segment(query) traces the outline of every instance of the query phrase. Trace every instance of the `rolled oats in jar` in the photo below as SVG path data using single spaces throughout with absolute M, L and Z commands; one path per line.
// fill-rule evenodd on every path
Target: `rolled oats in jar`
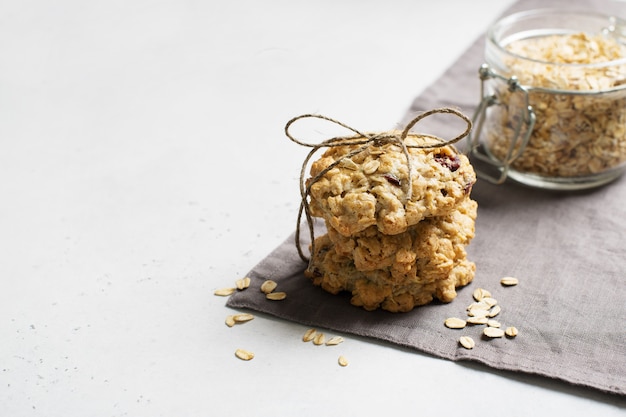
M 585 189 L 605 184 L 619 177 L 626 168 L 626 26 L 621 19 L 600 14 L 559 10 L 534 10 L 511 15 L 495 23 L 488 32 L 485 53 L 485 63 L 480 69 L 482 101 L 474 117 L 474 131 L 472 137 L 472 155 L 486 162 L 489 169 L 479 171 L 479 176 L 501 184 L 508 177 L 525 184 L 548 189 Z

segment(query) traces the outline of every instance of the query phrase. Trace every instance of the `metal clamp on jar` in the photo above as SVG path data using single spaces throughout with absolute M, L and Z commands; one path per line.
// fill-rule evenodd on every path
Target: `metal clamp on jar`
M 478 176 L 499 185 L 509 178 L 524 184 L 541 188 L 566 190 L 591 188 L 605 184 L 619 177 L 626 169 L 626 26 L 622 20 L 599 14 L 548 9 L 523 12 L 508 16 L 497 22 L 488 30 L 485 54 L 486 63 L 478 70 L 481 81 L 481 100 L 473 118 L 474 128 L 470 140 L 471 156 L 486 163 L 484 169 L 477 168 Z

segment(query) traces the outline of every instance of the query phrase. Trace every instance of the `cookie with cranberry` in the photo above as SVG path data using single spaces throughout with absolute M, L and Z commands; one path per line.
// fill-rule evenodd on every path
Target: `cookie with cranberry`
M 411 174 L 409 184 L 409 167 L 407 157 L 399 146 L 393 143 L 379 144 L 373 142 L 364 150 L 348 158 L 349 153 L 355 151 L 358 145 L 333 146 L 312 164 L 307 184 L 310 188 L 310 211 L 313 216 L 322 218 L 341 235 L 350 236 L 374 225 L 383 234 L 392 235 L 402 233 L 425 218 L 446 215 L 469 196 L 472 187 L 476 180 L 476 175 L 467 157 L 459 153 L 451 146 L 430 149 L 408 148 Z M 407 137 L 404 143 L 408 145 L 428 144 L 428 138 Z M 333 163 L 338 164 L 330 168 Z

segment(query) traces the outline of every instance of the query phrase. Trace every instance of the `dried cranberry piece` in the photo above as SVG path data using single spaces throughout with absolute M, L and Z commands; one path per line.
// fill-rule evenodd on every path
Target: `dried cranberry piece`
M 441 154 L 435 154 L 434 157 L 435 161 L 454 172 L 460 168 L 461 162 L 457 155 L 449 155 L 439 153 Z
M 474 182 L 468 182 L 464 188 L 464 192 L 466 195 L 470 193 L 474 184 Z
M 386 174 L 383 175 L 383 176 L 387 181 L 393 185 L 398 186 L 398 187 L 401 186 L 401 182 L 399 178 L 397 178 L 394 174 L 388 173 Z
M 310 273 L 312 277 L 322 277 L 323 275 L 323 274 L 319 269 L 315 267 L 316 268 L 309 269 L 309 273 Z

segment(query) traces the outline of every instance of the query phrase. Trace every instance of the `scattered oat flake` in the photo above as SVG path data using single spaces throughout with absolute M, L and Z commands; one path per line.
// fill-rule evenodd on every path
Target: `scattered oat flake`
M 266 298 L 270 300 L 282 300 L 286 298 L 287 294 L 284 292 L 271 292 L 273 293 L 266 294 Z
M 266 294 L 272 293 L 276 288 L 277 287 L 277 283 L 275 281 L 271 280 L 265 280 L 259 289 Z
M 342 355 L 343 356 L 339 356 L 338 360 L 338 364 L 343 367 L 349 366 L 348 365 L 348 360 Z
M 455 317 L 450 317 L 444 321 L 444 325 L 449 328 L 454 329 L 460 329 L 465 327 L 466 325 L 466 321 L 462 319 Z
M 313 328 L 309 329 L 304 333 L 304 334 L 302 338 L 303 342 L 309 342 L 313 340 L 317 332 L 317 330 Z
M 514 286 L 518 284 L 518 279 L 514 277 L 503 277 L 500 281 L 501 285 L 506 286 Z
M 254 317 L 252 314 L 244 313 L 240 313 L 242 314 L 237 314 L 233 316 L 232 315 L 234 322 L 239 323 L 241 323 L 249 321 L 254 319 Z
M 473 293 L 473 297 L 476 301 L 480 301 L 484 298 L 487 297 L 491 297 L 491 293 L 489 291 L 482 288 L 476 288 Z
M 335 337 L 331 337 L 325 344 L 328 346 L 334 346 L 339 344 L 343 342 L 344 340 L 344 338 L 340 336 L 333 336 Z
M 233 315 L 229 315 L 226 317 L 225 324 L 229 327 L 233 327 L 235 324 L 234 316 Z
M 489 313 L 489 310 L 487 309 L 476 308 L 471 310 L 470 310 L 467 312 L 468 316 L 473 317 L 479 318 L 482 317 L 487 317 Z
M 320 345 L 324 344 L 325 340 L 325 335 L 322 333 L 318 332 L 313 339 L 313 343 L 316 345 Z
M 505 333 L 508 337 L 516 337 L 518 333 L 518 329 L 515 327 L 511 326 L 506 328 Z
M 238 279 L 236 282 L 236 286 L 238 290 L 243 290 L 249 287 L 251 281 L 249 277 L 243 277 L 245 278 Z
M 232 287 L 227 287 L 229 288 L 224 288 L 218 289 L 214 291 L 214 295 L 219 296 L 228 296 L 232 294 L 236 291 L 236 288 Z
M 247 361 L 248 361 L 254 358 L 254 353 L 243 349 L 237 349 L 235 352 L 236 357 L 237 357 L 242 360 Z
M 498 304 L 498 301 L 495 299 L 491 297 L 486 297 L 481 300 L 481 303 L 485 303 L 486 304 L 490 307 L 492 307 Z
M 469 349 L 473 349 L 475 346 L 475 342 L 471 337 L 467 336 L 461 336 L 459 339 L 459 343 L 465 348 L 469 350 Z
M 504 336 L 505 332 L 505 331 L 499 328 L 493 327 L 485 327 L 484 331 L 483 329 L 483 334 L 488 337 L 491 338 L 499 338 Z
M 488 304 L 484 302 L 480 301 L 479 302 L 475 302 L 467 306 L 466 310 L 469 312 L 469 311 L 478 310 L 487 310 L 490 308 Z
M 496 305 L 490 309 L 488 315 L 488 317 L 492 318 L 496 316 L 501 312 L 501 307 L 498 305 Z
M 487 326 L 496 328 L 500 328 L 501 327 L 501 323 L 499 321 L 492 319 L 491 319 L 486 322 Z
M 470 317 L 467 319 L 467 323 L 472 324 L 487 324 L 488 322 L 488 318 L 484 316 L 480 316 L 482 317 Z

